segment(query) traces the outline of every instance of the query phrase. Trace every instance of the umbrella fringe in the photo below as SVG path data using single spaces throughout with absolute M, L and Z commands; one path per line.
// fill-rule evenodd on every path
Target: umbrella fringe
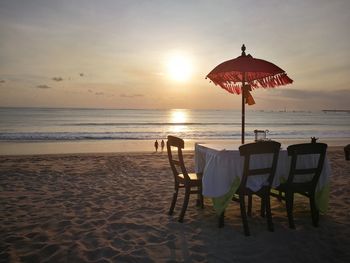
M 293 80 L 289 78 L 285 72 L 272 76 L 268 76 L 257 79 L 250 81 L 248 76 L 247 84 L 251 85 L 252 89 L 263 88 L 272 88 L 289 84 L 293 83 Z M 241 81 L 234 72 L 228 72 L 230 73 L 225 73 L 219 76 L 218 74 L 209 78 L 215 83 L 213 84 L 218 85 L 230 93 L 235 94 L 241 94 L 242 90 L 242 85 Z

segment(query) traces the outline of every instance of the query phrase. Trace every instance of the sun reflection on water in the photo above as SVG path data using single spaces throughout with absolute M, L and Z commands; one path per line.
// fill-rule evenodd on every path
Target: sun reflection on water
M 172 125 L 172 129 L 171 132 L 177 133 L 184 132 L 187 130 L 186 123 L 188 119 L 188 114 L 187 110 L 183 109 L 172 109 L 170 113 L 170 123 L 173 123 L 177 125 Z

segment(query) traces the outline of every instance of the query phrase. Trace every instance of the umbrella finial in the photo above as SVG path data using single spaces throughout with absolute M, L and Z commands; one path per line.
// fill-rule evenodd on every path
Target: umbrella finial
M 242 54 L 242 56 L 246 56 L 245 52 L 246 48 L 244 44 L 243 44 L 241 48 L 242 52 L 241 56 Z

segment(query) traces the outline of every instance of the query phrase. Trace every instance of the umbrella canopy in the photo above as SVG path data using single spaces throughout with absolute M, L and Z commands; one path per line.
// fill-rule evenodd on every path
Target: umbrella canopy
M 256 88 L 272 88 L 289 84 L 290 84 L 294 81 L 288 77 L 285 71 L 274 64 L 265 60 L 253 58 L 250 54 L 246 55 L 245 52 L 245 45 L 241 47 L 242 53 L 239 57 L 224 62 L 215 67 L 207 76 L 215 85 L 218 85 L 222 88 L 233 94 L 242 94 L 242 145 L 244 142 L 245 102 L 250 105 L 255 103 L 250 93 L 250 91 Z

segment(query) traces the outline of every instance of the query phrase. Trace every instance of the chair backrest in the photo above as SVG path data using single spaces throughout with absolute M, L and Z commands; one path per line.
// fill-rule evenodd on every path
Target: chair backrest
M 309 181 L 313 187 L 316 187 L 319 178 L 322 170 L 325 158 L 327 148 L 327 144 L 321 143 L 305 143 L 301 144 L 290 145 L 287 149 L 288 154 L 291 158 L 291 163 L 289 175 L 287 180 L 287 184 L 293 184 L 295 176 L 312 175 Z M 298 157 L 304 156 L 306 155 L 318 155 L 318 159 L 313 167 L 303 168 L 298 168 Z
M 279 153 L 281 144 L 275 141 L 265 141 L 261 142 L 258 142 L 246 144 L 239 147 L 240 155 L 244 157 L 244 166 L 243 175 L 241 181 L 241 187 L 246 188 L 247 180 L 249 176 L 263 175 L 268 174 L 268 186 L 271 187 L 275 174 L 276 170 Z M 252 155 L 260 155 L 262 154 L 272 154 L 272 160 L 270 164 L 265 167 L 261 168 L 250 168 L 251 160 Z
M 184 149 L 184 140 L 175 136 L 168 135 L 167 140 L 167 151 L 169 162 L 175 178 L 176 181 L 178 176 L 181 172 L 186 180 L 190 180 L 190 179 L 184 164 L 182 149 Z M 176 152 L 178 153 L 174 154 L 173 153 L 173 148 L 175 153 Z

